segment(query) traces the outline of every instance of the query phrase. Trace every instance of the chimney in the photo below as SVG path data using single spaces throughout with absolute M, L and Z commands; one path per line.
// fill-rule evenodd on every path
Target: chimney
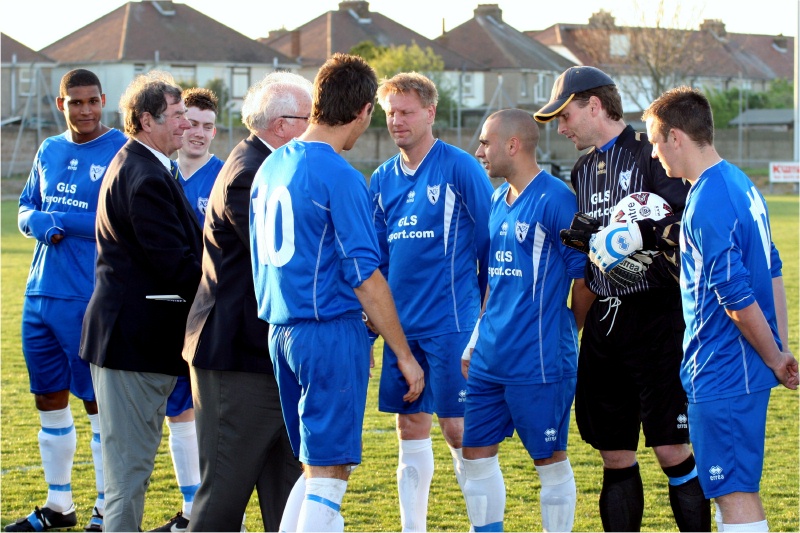
M 725 39 L 727 36 L 727 32 L 724 23 L 719 19 L 705 19 L 700 27 L 700 31 L 707 31 L 719 39 Z
M 782 34 L 778 34 L 780 35 L 773 37 L 773 46 L 777 49 L 783 51 L 788 51 L 788 41 L 787 37 Z
M 491 17 L 497 22 L 502 22 L 502 11 L 499 7 L 499 4 L 479 4 L 477 8 L 474 11 L 474 16 L 476 17 L 480 16 Z
M 601 9 L 596 13 L 592 14 L 589 20 L 589 26 L 595 28 L 611 29 L 616 27 L 615 23 L 615 19 L 610 12 Z
M 289 56 L 295 58 L 301 56 L 301 31 L 297 29 L 291 31 L 291 45 L 290 52 Z
M 370 19 L 369 2 L 364 0 L 346 0 L 339 3 L 339 11 L 352 11 L 361 19 Z

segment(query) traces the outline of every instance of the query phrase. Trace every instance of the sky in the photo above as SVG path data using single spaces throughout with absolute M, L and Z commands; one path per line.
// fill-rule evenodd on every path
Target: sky
M 591 15 L 601 8 L 611 13 L 618 25 L 654 26 L 658 5 L 664 5 L 663 25 L 695 30 L 703 19 L 721 19 L 730 33 L 798 36 L 798 7 L 800 0 L 758 0 L 757 5 L 726 0 L 576 0 L 561 2 L 550 0 L 370 0 L 370 10 L 378 12 L 431 39 L 441 34 L 443 25 L 447 31 L 472 18 L 478 3 L 497 3 L 503 12 L 504 21 L 520 31 L 544 29 L 556 23 L 586 24 Z M 127 0 L 81 0 L 74 2 L 59 0 L 3 0 L 0 4 L 0 31 L 37 51 L 123 5 Z M 182 0 L 188 5 L 251 38 L 265 37 L 270 30 L 282 28 L 293 29 L 328 11 L 338 9 L 339 0 Z M 667 24 L 676 19 L 677 23 Z

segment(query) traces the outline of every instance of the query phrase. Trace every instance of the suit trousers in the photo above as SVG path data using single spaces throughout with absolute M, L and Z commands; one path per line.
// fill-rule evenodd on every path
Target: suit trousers
M 177 377 L 165 374 L 119 370 L 100 367 L 92 364 L 90 365 L 99 411 L 105 490 L 104 530 L 113 532 L 140 531 L 144 512 L 144 498 L 154 466 L 155 457 L 161 442 L 167 399 L 175 385 Z
M 293 454 L 284 422 L 276 380 L 272 374 L 250 372 L 207 370 L 191 366 L 190 371 L 200 456 L 201 483 L 194 500 L 189 529 L 193 531 L 240 531 L 242 518 L 255 487 L 257 491 L 265 531 L 278 531 L 283 511 L 291 489 L 302 473 L 302 466 Z

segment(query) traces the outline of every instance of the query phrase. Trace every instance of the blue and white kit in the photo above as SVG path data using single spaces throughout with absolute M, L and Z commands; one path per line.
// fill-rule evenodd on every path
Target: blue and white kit
M 72 381 L 72 392 L 85 401 L 94 399 L 88 365 L 79 363 L 80 321 L 93 291 L 96 252 L 95 221 L 100 186 L 107 167 L 114 156 L 128 139 L 117 129 L 111 129 L 94 140 L 80 144 L 72 142 L 70 131 L 46 139 L 37 152 L 33 166 L 19 200 L 18 226 L 22 233 L 37 240 L 26 285 L 23 318 L 22 345 L 31 381 L 31 393 L 42 394 L 69 389 Z M 51 244 L 50 238 L 59 232 L 65 236 L 58 244 Z M 47 299 L 64 300 L 56 305 L 48 304 Z M 63 318 L 75 315 L 77 322 Z
M 195 171 L 189 178 L 185 178 L 179 171 L 178 183 L 179 182 L 202 227 L 204 223 L 206 208 L 211 191 L 224 162 L 213 154 L 210 159 L 200 168 Z
M 361 318 L 362 306 L 353 292 L 379 268 L 380 252 L 371 219 L 371 205 L 364 178 L 326 143 L 293 140 L 274 152 L 260 168 L 254 179 L 251 191 L 250 240 L 255 289 L 259 316 L 270 324 L 270 349 L 287 427 L 294 452 L 304 464 L 323 466 L 356 463 L 361 461 L 361 430 L 366 402 L 369 366 L 369 339 Z

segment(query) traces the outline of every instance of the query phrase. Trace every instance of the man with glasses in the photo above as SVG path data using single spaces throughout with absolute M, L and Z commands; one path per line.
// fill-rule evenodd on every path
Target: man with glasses
M 209 198 L 203 235 L 204 247 L 201 282 L 188 317 L 183 355 L 189 364 L 200 452 L 201 482 L 195 497 L 191 526 L 193 531 L 238 531 L 254 487 L 258 492 L 264 531 L 277 531 L 286 500 L 301 471 L 300 464 L 293 455 L 284 423 L 268 348 L 268 324 L 258 318 L 250 258 L 249 225 L 250 188 L 256 172 L 272 152 L 305 131 L 311 106 L 311 83 L 296 74 L 275 72 L 251 86 L 244 99 L 241 112 L 243 122 L 251 134 L 235 147 L 225 162 Z

